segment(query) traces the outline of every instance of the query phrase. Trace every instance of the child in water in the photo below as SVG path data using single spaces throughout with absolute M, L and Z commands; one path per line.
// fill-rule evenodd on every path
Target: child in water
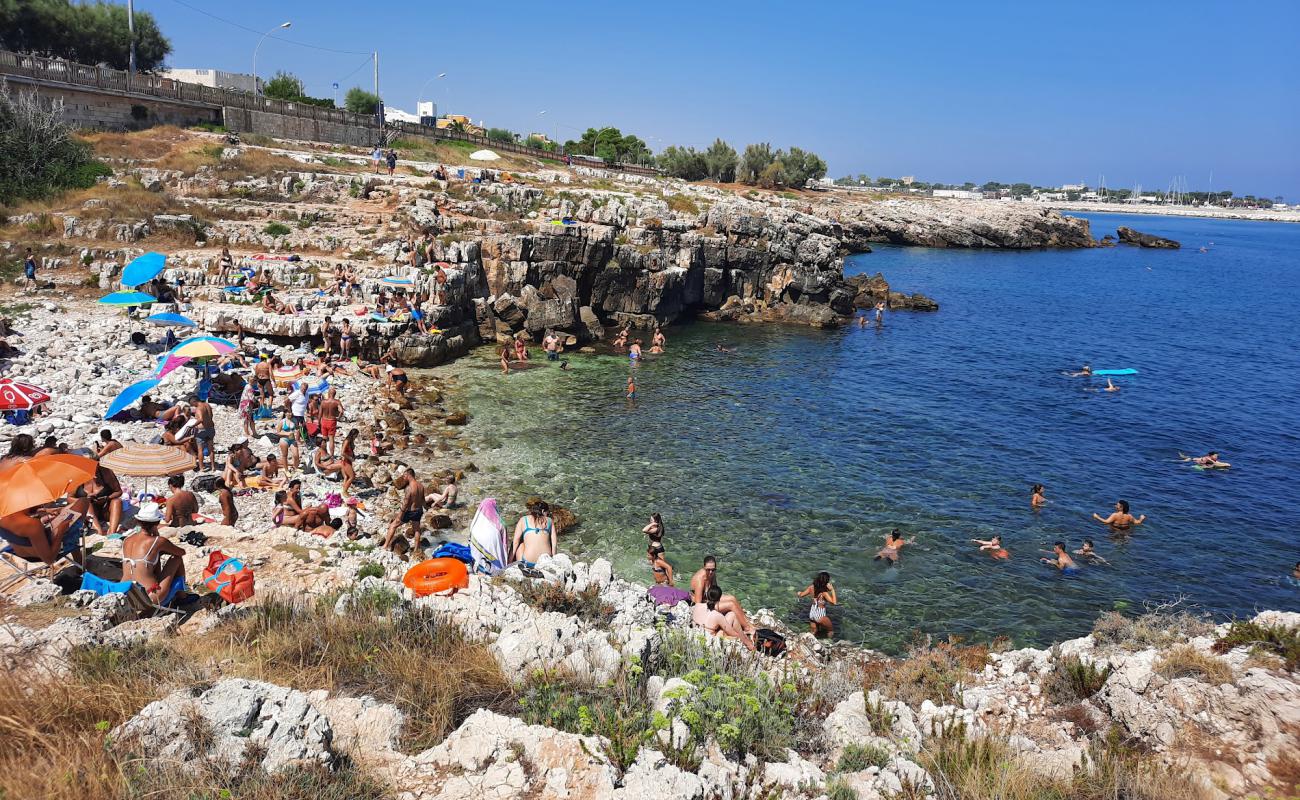
M 797 594 L 798 597 L 812 596 L 812 604 L 809 614 L 810 631 L 816 636 L 824 634 L 828 636 L 833 636 L 833 624 L 826 610 L 826 603 L 837 604 L 836 592 L 830 581 L 830 576 L 828 572 L 822 571 L 815 576 L 813 583 Z
M 1094 542 L 1090 539 L 1085 539 L 1080 549 L 1073 551 L 1075 555 L 1077 555 L 1091 563 L 1095 564 L 1108 565 L 1108 561 L 1095 552 L 1094 547 Z
M 986 551 L 995 559 L 1004 560 L 1009 558 L 1009 553 L 1002 546 L 999 534 L 994 536 L 989 540 L 970 539 L 971 542 L 979 544 L 981 552 Z
M 627 399 L 635 399 L 636 393 L 636 387 L 633 376 L 629 376 L 627 382 L 626 395 Z

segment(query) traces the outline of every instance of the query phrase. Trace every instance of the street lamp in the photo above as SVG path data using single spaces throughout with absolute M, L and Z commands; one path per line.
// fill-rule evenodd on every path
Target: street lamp
M 266 38 L 277 30 L 290 28 L 292 23 L 287 21 L 268 31 L 260 38 L 253 55 L 253 73 L 255 94 L 262 94 L 258 86 L 257 77 L 257 55 L 261 45 Z
M 441 72 L 425 81 L 425 82 L 421 88 L 417 100 L 417 115 L 419 112 L 419 107 L 422 102 L 424 92 L 430 83 L 436 80 L 446 77 L 446 72 Z

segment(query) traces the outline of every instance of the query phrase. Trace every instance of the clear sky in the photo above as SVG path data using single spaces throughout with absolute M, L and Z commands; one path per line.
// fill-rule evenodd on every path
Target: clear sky
M 312 0 L 136 0 L 136 8 L 153 13 L 175 48 L 167 64 L 249 72 L 258 35 L 206 16 L 195 8 L 261 32 L 291 20 L 285 39 L 356 54 L 326 52 L 268 38 L 258 57 L 259 74 L 294 71 L 315 96 L 332 96 L 332 82 L 372 87 L 367 51 L 379 50 L 380 92 L 389 106 L 411 111 L 427 81 L 424 98 L 437 101 L 440 113 L 462 113 L 493 126 L 576 139 L 580 129 L 611 124 L 643 138 L 657 151 L 670 144 L 706 146 L 719 135 L 738 149 L 756 140 L 814 150 L 828 162 L 831 174 L 912 175 L 927 181 L 1025 181 L 1046 185 L 1104 180 L 1113 188 L 1165 189 L 1181 174 L 1192 189 L 1212 188 L 1300 201 L 1300 0 L 1074 2 L 818 2 L 617 2 L 420 2 Z

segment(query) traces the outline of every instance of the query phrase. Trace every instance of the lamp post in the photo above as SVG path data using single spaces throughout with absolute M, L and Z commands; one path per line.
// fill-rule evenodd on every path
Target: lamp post
M 257 82 L 257 55 L 261 45 L 266 38 L 277 30 L 290 28 L 292 23 L 287 21 L 264 33 L 254 50 L 253 59 L 253 65 L 254 93 L 258 95 L 262 94 Z
M 436 75 L 428 79 L 427 79 L 421 88 L 417 100 L 417 114 L 419 113 L 419 109 L 423 99 L 423 95 L 425 90 L 431 82 L 444 78 L 445 78 L 447 73 L 441 72 Z

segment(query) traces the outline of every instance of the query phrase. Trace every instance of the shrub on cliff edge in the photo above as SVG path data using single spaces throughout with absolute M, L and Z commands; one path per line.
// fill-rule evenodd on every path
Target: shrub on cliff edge
M 92 187 L 99 176 L 113 174 L 107 166 L 92 159 L 89 146 L 72 136 L 70 125 L 64 119 L 62 101 L 56 101 L 47 106 L 32 93 L 14 93 L 0 81 L 0 163 L 5 165 L 0 172 L 0 206 L 7 206 L 21 200 L 41 199 L 64 189 Z

